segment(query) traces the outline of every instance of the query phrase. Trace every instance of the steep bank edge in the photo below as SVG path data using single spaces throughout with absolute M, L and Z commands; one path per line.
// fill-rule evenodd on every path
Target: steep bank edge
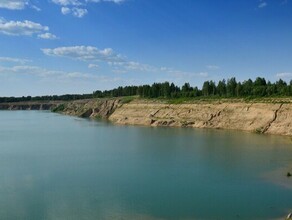
M 89 100 L 80 100 L 69 102 L 64 103 L 57 106 L 53 111 L 56 112 L 68 115 L 76 116 L 86 118 L 102 118 L 106 119 L 119 107 L 121 107 L 121 103 L 122 103 L 120 99 L 91 99 Z
M 130 103 L 125 104 L 118 108 L 110 115 L 109 120 L 115 123 L 125 125 L 165 126 L 176 127 L 210 128 L 240 130 L 259 133 L 263 133 L 283 135 L 292 135 L 292 104 L 253 103 L 237 102 L 239 103 L 204 103 L 182 104 L 177 105 L 173 104 L 166 104 L 148 101 L 136 100 Z
M 168 104 L 153 100 L 141 100 L 137 99 L 129 103 L 123 103 L 122 99 L 99 99 L 81 100 L 66 102 L 46 102 L 40 103 L 36 102 L 14 103 L 4 103 L 0 104 L 0 110 L 54 110 L 59 113 L 86 118 L 105 118 L 117 124 L 126 125 L 162 126 L 177 127 L 209 128 L 224 129 L 230 129 L 261 133 L 284 135 L 292 136 L 292 104 L 253 103 L 237 102 L 236 103 L 228 102 L 180 104 Z

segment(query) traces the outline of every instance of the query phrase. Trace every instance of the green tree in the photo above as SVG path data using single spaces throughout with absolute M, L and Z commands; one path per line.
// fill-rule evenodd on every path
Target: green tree
M 224 79 L 223 80 L 218 82 L 217 88 L 217 92 L 219 96 L 226 96 L 226 83 Z
M 203 96 L 209 96 L 210 94 L 210 82 L 209 81 L 205 81 L 203 84 L 202 91 Z
M 226 91 L 227 89 L 227 96 L 232 97 L 234 97 L 236 94 L 236 88 L 237 84 L 236 79 L 237 78 L 233 77 L 227 80 L 227 82 Z
M 249 80 L 243 82 L 242 85 L 242 90 L 243 90 L 242 92 L 243 96 L 248 97 L 246 96 L 251 96 L 252 94 L 253 85 L 253 81 L 251 79 L 247 79 Z

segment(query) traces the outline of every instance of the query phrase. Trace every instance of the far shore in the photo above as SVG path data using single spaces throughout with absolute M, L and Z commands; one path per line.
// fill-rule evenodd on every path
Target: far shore
M 281 98 L 243 99 L 146 99 L 142 99 L 135 97 L 121 97 L 117 98 L 83 99 L 72 101 L 34 101 L 22 102 L 0 103 L 0 110 L 51 110 L 59 113 L 81 117 L 96 118 L 104 118 L 114 123 L 122 125 L 139 125 L 157 127 L 161 126 L 174 127 L 206 128 L 225 129 L 238 130 L 252 132 L 262 134 L 271 134 L 292 136 L 292 99 L 288 98 Z

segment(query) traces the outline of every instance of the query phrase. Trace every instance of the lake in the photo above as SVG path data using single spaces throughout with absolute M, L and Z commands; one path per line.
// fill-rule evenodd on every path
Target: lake
M 286 173 L 292 170 L 292 140 L 288 137 L 262 135 L 231 131 L 178 128 L 156 128 L 114 125 L 105 121 L 96 121 L 66 116 L 44 111 L 0 111 L 0 219 L 27 219 L 32 220 L 71 219 L 139 219 L 144 220 L 159 219 L 283 219 L 292 209 L 292 178 L 287 178 Z

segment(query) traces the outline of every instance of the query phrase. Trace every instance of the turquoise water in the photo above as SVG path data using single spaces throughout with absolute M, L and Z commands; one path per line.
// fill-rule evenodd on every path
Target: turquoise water
M 280 219 L 292 211 L 292 179 L 285 177 L 288 170 L 292 171 L 292 142 L 290 138 L 217 130 L 166 128 L 154 128 L 127 126 L 116 126 L 105 122 L 93 121 L 39 111 L 0 111 L 0 219 L 27 219 L 31 220 L 52 219 L 140 219 L 144 220 L 157 219 Z

